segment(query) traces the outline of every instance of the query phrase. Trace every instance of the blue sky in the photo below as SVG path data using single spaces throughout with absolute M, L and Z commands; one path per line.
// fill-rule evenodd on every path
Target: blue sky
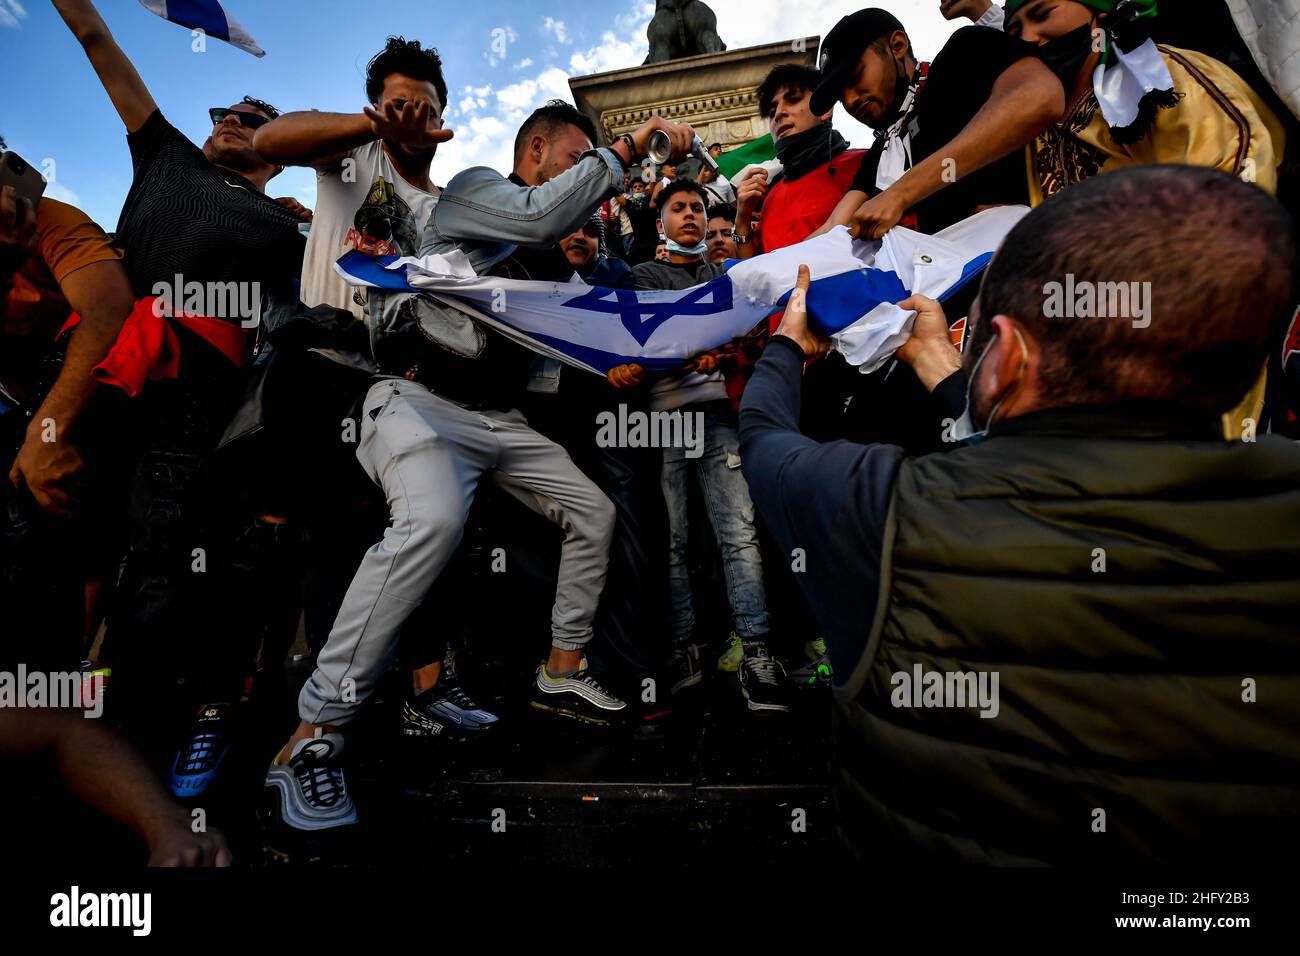
M 207 107 L 228 105 L 247 93 L 271 101 L 283 110 L 359 111 L 364 104 L 364 66 L 392 32 L 438 47 L 450 92 L 447 119 L 457 138 L 441 147 L 433 169 L 435 181 L 444 182 L 459 169 L 479 163 L 505 169 L 518 120 L 550 97 L 571 99 L 566 78 L 638 65 L 646 53 L 645 30 L 654 9 L 653 0 L 628 0 L 619 6 L 567 0 L 443 2 L 392 0 L 384 4 L 334 0 L 224 0 L 226 7 L 268 53 L 260 59 L 210 38 L 203 53 L 192 52 L 189 32 L 148 12 L 136 0 L 101 0 L 96 4 L 168 119 L 198 144 L 210 133 Z M 78 205 L 106 228 L 113 229 L 132 174 L 122 126 L 79 46 L 47 0 L 0 0 L 0 62 L 5 65 L 0 91 L 0 132 L 11 148 L 36 164 L 54 160 L 55 179 L 46 194 Z M 863 5 L 855 0 L 718 0 L 709 4 L 718 16 L 718 32 L 731 49 L 826 32 L 839 17 Z M 878 0 L 901 17 L 922 57 L 933 56 L 956 25 L 938 15 L 939 0 Z M 270 183 L 271 196 L 294 195 L 309 206 L 315 203 L 314 173 L 291 168 Z M 871 141 L 866 129 L 837 112 L 836 126 L 857 146 Z

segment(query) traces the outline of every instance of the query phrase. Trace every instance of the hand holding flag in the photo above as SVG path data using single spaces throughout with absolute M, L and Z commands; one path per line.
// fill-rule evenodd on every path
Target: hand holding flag
M 794 289 L 792 290 L 781 321 L 774 334 L 788 337 L 798 345 L 809 360 L 825 353 L 830 347 L 829 340 L 818 336 L 809 328 L 807 306 L 807 296 L 811 281 L 810 270 L 807 264 L 800 264 Z

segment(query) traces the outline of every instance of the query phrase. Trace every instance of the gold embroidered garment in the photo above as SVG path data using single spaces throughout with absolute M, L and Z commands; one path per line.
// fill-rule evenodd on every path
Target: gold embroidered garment
M 1216 168 L 1235 176 L 1251 179 L 1271 194 L 1276 192 L 1278 163 L 1285 148 L 1285 132 L 1277 118 L 1241 78 L 1220 61 L 1196 52 L 1161 45 L 1160 50 L 1169 68 L 1178 100 L 1177 106 L 1157 111 L 1151 130 L 1139 142 L 1129 145 L 1116 144 L 1091 89 L 1062 123 L 1053 125 L 1032 144 L 1029 151 L 1031 203 L 1035 206 L 1061 189 L 1095 175 L 1127 167 L 1157 163 L 1178 163 Z

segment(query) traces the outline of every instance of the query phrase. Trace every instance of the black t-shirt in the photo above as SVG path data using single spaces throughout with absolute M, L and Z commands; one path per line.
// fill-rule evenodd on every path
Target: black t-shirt
M 970 26 L 955 32 L 931 64 L 925 84 L 914 105 L 909 123 L 913 166 L 941 150 L 961 132 L 986 103 L 995 83 L 1005 70 L 1032 52 L 1027 45 L 993 28 Z M 1025 156 L 1022 149 L 944 187 L 912 209 L 918 231 L 932 234 L 974 214 L 980 205 L 1029 204 L 1028 177 Z M 875 183 L 884 137 L 879 135 L 853 182 L 853 188 L 874 196 L 880 192 Z
M 632 268 L 634 287 L 641 290 L 684 290 L 708 282 L 725 272 L 724 265 L 711 263 L 704 259 L 683 263 L 651 261 L 638 264 Z
M 156 110 L 138 131 L 128 134 L 135 176 L 118 223 L 116 240 L 124 252 L 124 264 L 137 295 L 150 295 L 156 282 L 172 284 L 179 273 L 185 282 L 257 282 L 276 287 L 300 275 L 306 239 L 298 231 L 298 220 L 291 212 L 257 190 L 247 179 L 215 166 Z

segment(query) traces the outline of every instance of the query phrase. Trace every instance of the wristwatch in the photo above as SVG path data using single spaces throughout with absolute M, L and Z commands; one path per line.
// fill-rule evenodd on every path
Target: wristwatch
M 742 235 L 736 232 L 734 227 L 730 235 L 732 239 L 737 246 L 743 246 L 749 243 L 751 239 L 751 235 Z

